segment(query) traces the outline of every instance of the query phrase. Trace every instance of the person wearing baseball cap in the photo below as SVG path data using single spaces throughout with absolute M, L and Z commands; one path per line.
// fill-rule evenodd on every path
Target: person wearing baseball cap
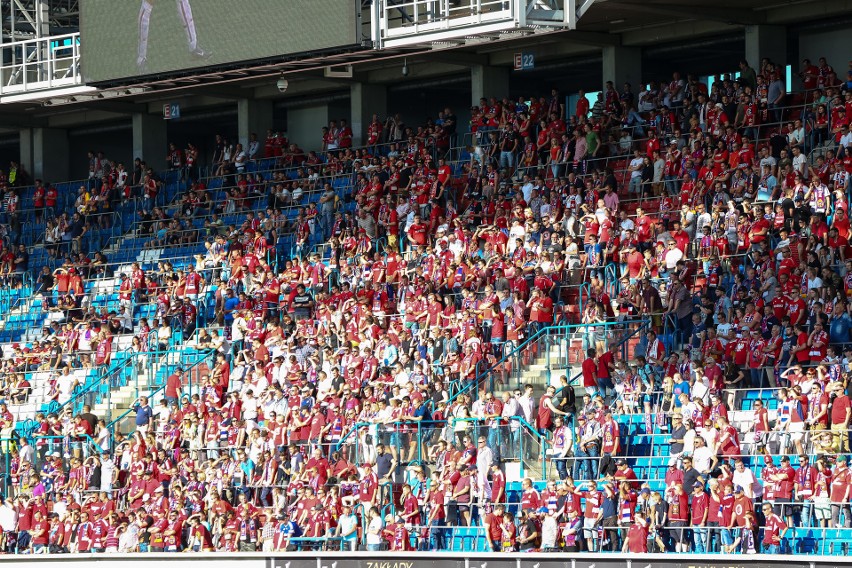
M 541 535 L 537 520 L 534 518 L 536 513 L 536 509 L 521 509 L 518 513 L 519 517 L 517 543 L 520 551 L 530 551 L 537 547 Z
M 694 552 L 699 553 L 704 553 L 708 552 L 709 536 L 707 526 L 707 521 L 709 512 L 710 500 L 703 483 L 699 481 L 693 484 L 692 488 L 690 514 Z

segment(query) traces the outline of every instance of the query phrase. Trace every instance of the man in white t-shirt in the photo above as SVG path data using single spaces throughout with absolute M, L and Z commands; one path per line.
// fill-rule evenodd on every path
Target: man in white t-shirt
M 852 146 L 852 131 L 850 131 L 849 125 L 842 125 L 841 130 L 841 135 L 839 144 L 841 148 L 846 148 L 848 152 L 849 146 Z
M 628 238 L 627 231 L 635 231 L 635 224 L 633 220 L 629 218 L 628 214 L 626 210 L 619 211 L 620 220 L 619 227 L 621 231 L 621 235 L 620 237 L 623 242 Z
M 532 192 L 535 188 L 533 180 L 526 174 L 523 179 L 523 184 L 521 189 L 525 203 L 526 201 L 528 204 L 532 196 Z
M 114 459 L 109 457 L 103 457 L 101 463 L 101 483 L 100 488 L 101 492 L 105 492 L 108 493 L 112 491 L 113 478 L 114 478 L 116 470 L 116 465 Z
M 776 171 L 777 161 L 770 153 L 768 147 L 765 146 L 760 149 L 760 158 L 759 162 L 760 170 L 761 172 L 766 165 L 770 168 L 770 173 L 774 175 Z
M 707 445 L 706 442 L 702 436 L 695 436 L 695 447 L 693 453 L 693 463 L 696 470 L 703 474 L 709 474 L 715 467 L 718 460 Z
M 808 179 L 809 169 L 807 165 L 807 158 L 799 146 L 794 146 L 792 150 L 793 154 L 792 163 L 794 171 L 800 173 L 804 179 Z
M 667 249 L 664 259 L 667 270 L 670 272 L 674 270 L 677 264 L 683 257 L 683 253 L 677 246 L 677 242 L 673 240 L 668 242 Z
M 541 534 L 541 549 L 546 552 L 556 550 L 557 544 L 556 544 L 558 532 L 558 524 L 556 521 L 556 510 L 551 511 L 546 508 L 541 508 L 545 511 L 542 517 Z
M 732 478 L 732 481 L 735 486 L 743 487 L 744 495 L 750 499 L 753 499 L 757 496 L 759 485 L 758 481 L 754 474 L 750 469 L 746 467 L 741 459 L 737 459 L 735 463 L 735 467 Z
M 707 226 L 712 228 L 712 215 L 705 208 L 704 204 L 696 204 L 696 220 L 695 225 L 697 234 L 696 238 L 700 239 L 703 235 L 702 228 Z
M 369 521 L 367 529 L 366 542 L 368 552 L 369 551 L 377 551 L 381 550 L 382 540 L 381 534 L 383 527 L 383 523 L 380 515 L 377 509 L 374 507 L 369 510 Z
M 247 388 L 242 395 L 242 417 L 246 424 L 246 429 L 247 433 L 254 429 L 257 426 L 256 421 L 258 417 L 258 399 L 254 396 L 252 388 Z
M 333 379 L 324 371 L 319 371 L 317 378 L 317 400 L 322 401 L 333 392 Z
M 241 310 L 236 313 L 232 324 L 231 339 L 235 354 L 240 350 L 242 350 L 245 331 L 248 329 L 246 317 L 248 310 Z
M 718 322 L 716 329 L 716 333 L 717 339 L 721 342 L 723 347 L 726 346 L 731 339 L 731 333 L 733 329 L 732 324 L 727 321 L 727 315 L 724 313 L 719 313 L 715 315 Z
M 13 531 L 17 531 L 17 522 L 18 516 L 16 511 L 7 500 L 0 495 L 0 527 L 5 534 Z
M 66 366 L 63 369 L 61 373 L 56 379 L 59 395 L 61 400 L 68 400 L 79 383 L 75 375 L 71 374 L 70 368 Z
M 234 163 L 235 169 L 238 174 L 246 172 L 245 171 L 248 158 L 246 154 L 242 145 L 238 143 L 236 146 L 234 154 Z

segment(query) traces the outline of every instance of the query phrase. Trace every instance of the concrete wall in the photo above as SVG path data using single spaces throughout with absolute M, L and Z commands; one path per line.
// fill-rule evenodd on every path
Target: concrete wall
M 390 90 L 388 96 L 388 114 L 400 114 L 405 124 L 416 127 L 424 124 L 428 118 L 435 119 L 447 106 L 456 114 L 458 121 L 457 133 L 461 134 L 469 131 L 470 114 L 470 89 L 466 86 L 461 86 L 457 89 L 445 88 L 427 88 L 415 91 L 409 90 Z M 387 115 L 383 114 L 382 119 Z
M 338 121 L 342 119 L 350 120 L 350 110 L 349 100 L 344 100 L 310 106 L 300 106 L 287 109 L 287 133 L 289 140 L 297 143 L 306 151 L 314 150 L 319 151 L 322 147 L 321 132 L 322 126 L 327 126 L 331 120 Z
M 43 568 L 75 568 L 79 567 L 100 568 L 109 568 L 115 566 L 121 566 L 125 568 L 145 568 L 154 563 L 160 562 L 168 566 L 178 564 L 187 568 L 267 568 L 267 562 L 265 558 L 245 555 L 207 554 L 198 553 L 190 555 L 186 554 L 71 554 L 27 556 L 9 555 L 0 557 L 0 565 L 17 566 L 28 565 Z
M 851 565 L 837 557 L 808 555 L 784 556 L 756 555 L 747 556 L 737 555 L 613 554 L 557 553 L 502 554 L 498 553 L 445 553 L 423 552 L 402 554 L 391 552 L 343 552 L 305 553 L 282 552 L 268 554 L 260 553 L 112 554 L 48 555 L 22 557 L 14 555 L 0 556 L 0 565 L 21 566 L 25 564 L 42 568 L 144 568 L 159 563 L 165 566 L 181 565 L 187 568 L 517 568 L 687 568 L 699 566 L 703 568 L 766 568 L 776 566 L 787 568 L 834 568 Z
M 797 61 L 792 61 L 795 87 L 799 88 L 801 84 L 796 76 L 801 67 L 801 59 L 808 58 L 816 66 L 820 57 L 825 57 L 829 65 L 833 67 L 841 82 L 846 80 L 846 74 L 848 70 L 849 54 L 849 26 L 836 29 L 827 29 L 811 32 L 805 31 L 800 34 L 798 43 L 799 55 Z
M 125 128 L 103 132 L 91 132 L 70 130 L 68 134 L 69 140 L 69 150 L 68 154 L 69 166 L 69 180 L 78 180 L 88 178 L 88 160 L 87 153 L 90 149 L 94 151 L 103 150 L 107 158 L 115 162 L 123 161 L 128 171 L 132 170 L 133 156 L 133 136 L 129 123 Z M 165 152 L 162 152 L 164 158 L 154 164 L 159 169 L 163 169 Z M 66 180 L 51 178 L 52 182 L 67 181 Z

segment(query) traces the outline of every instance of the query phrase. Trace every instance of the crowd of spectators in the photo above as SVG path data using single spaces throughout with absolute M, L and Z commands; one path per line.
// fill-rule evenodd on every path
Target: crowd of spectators
M 130 175 L 100 154 L 91 154 L 91 184 L 80 191 L 71 220 L 84 230 L 104 204 L 135 198 L 145 203 L 139 234 L 151 236 L 150 248 L 205 243 L 201 253 L 178 267 L 166 262 L 147 272 L 139 263 L 117 275 L 103 254 L 93 261 L 60 232 L 54 252 L 74 251 L 57 271 L 40 274 L 45 309 L 61 313 L 39 341 L 13 347 L 4 360 L 9 401 L 27 400 L 29 372 L 48 371 L 50 400 L 61 406 L 76 392 L 73 370 L 109 367 L 116 335 L 133 333 L 132 352 L 155 358 L 187 346 L 211 352 L 207 370 L 175 368 L 153 406 L 147 396 L 135 401 L 135 430 L 112 434 L 92 411 L 38 414 L 33 431 L 9 448 L 10 466 L 0 520 L 6 552 L 352 549 L 447 549 L 457 527 L 478 527 L 491 550 L 791 552 L 801 529 L 852 526 L 848 466 L 850 339 L 849 175 L 852 165 L 848 120 L 852 96 L 826 63 L 803 66 L 804 104 L 787 108 L 781 67 L 765 60 L 757 71 L 742 61 L 738 80 L 720 79 L 709 89 L 690 75 L 638 93 L 609 84 L 596 103 L 566 110 L 563 96 L 482 102 L 472 110 L 470 161 L 459 162 L 451 150 L 462 131 L 451 108 L 421 127 L 373 117 L 364 149 L 352 149 L 352 131 L 342 120 L 322 129 L 323 153 L 305 152 L 278 133 L 244 147 L 217 138 L 211 174 L 225 179 L 227 200 L 214 203 L 199 171 L 197 150 L 169 147 L 168 164 L 186 179 L 189 189 L 171 205 L 158 200 L 163 181 L 141 161 Z M 583 322 L 580 391 L 565 375 L 556 387 L 508 380 L 545 347 L 513 350 L 546 327 Z M 667 472 L 638 479 L 627 436 L 632 414 L 642 415 L 637 431 L 667 450 Z M 118 304 L 113 311 L 93 309 L 82 282 L 98 275 L 117 277 Z M 618 356 L 619 340 L 644 321 L 649 328 L 628 358 Z M 541 479 L 506 479 L 518 465 L 543 462 Z M 274 159 L 277 171 L 267 179 L 247 166 L 260 158 Z M 16 416 L 0 403 L 0 431 L 10 432 Z M 295 255 L 275 246 L 283 234 L 295 234 Z M 350 175 L 354 186 L 342 196 L 332 181 Z M 749 407 L 743 405 L 748 387 L 765 393 Z M 244 222 L 226 227 L 221 217 L 244 212 Z M 143 303 L 156 306 L 151 319 L 136 316 Z M 206 214 L 203 229 L 191 222 Z

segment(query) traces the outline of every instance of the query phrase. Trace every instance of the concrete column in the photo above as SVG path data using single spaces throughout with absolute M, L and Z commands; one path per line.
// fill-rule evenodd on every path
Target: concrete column
M 775 25 L 750 25 L 745 27 L 745 57 L 751 67 L 760 70 L 760 63 L 762 58 L 768 58 L 776 64 L 786 64 L 787 58 L 787 31 L 785 26 Z
M 322 150 L 321 128 L 329 124 L 330 120 L 334 119 L 328 104 L 291 108 L 287 108 L 287 133 L 288 139 L 296 143 L 305 151 Z
M 350 113 L 354 147 L 363 146 L 366 142 L 367 129 L 372 121 L 373 114 L 379 114 L 380 120 L 387 114 L 387 88 L 382 85 L 373 85 L 362 83 L 354 83 L 350 89 L 351 108 Z
M 67 131 L 63 129 L 33 128 L 26 135 L 22 130 L 21 137 L 21 157 L 22 161 L 34 177 L 45 181 L 58 182 L 70 179 L 69 151 L 70 147 Z M 26 150 L 25 139 L 31 142 L 30 151 Z M 26 163 L 25 157 L 28 151 L 31 164 Z
M 164 163 L 168 150 L 167 125 L 165 120 L 161 116 L 138 113 L 134 113 L 132 119 L 133 158 L 138 157 L 156 170 L 161 168 Z
M 239 141 L 247 152 L 250 134 L 255 133 L 261 142 L 266 139 L 266 131 L 273 126 L 273 101 L 269 100 L 261 100 L 241 99 L 237 101 L 238 115 L 238 137 Z
M 471 83 L 472 105 L 479 105 L 480 99 L 484 97 L 487 98 L 495 97 L 499 100 L 509 96 L 509 82 L 510 70 L 507 68 L 478 65 L 474 65 L 471 69 Z
M 604 89 L 606 81 L 612 81 L 616 90 L 620 91 L 622 86 L 626 81 L 632 84 L 634 94 L 642 90 L 638 87 L 642 84 L 642 55 L 641 48 L 614 46 L 604 46 L 602 54 L 602 75 L 603 83 L 600 88 Z
M 21 128 L 19 131 L 19 163 L 31 176 L 34 175 L 33 142 L 33 128 Z

